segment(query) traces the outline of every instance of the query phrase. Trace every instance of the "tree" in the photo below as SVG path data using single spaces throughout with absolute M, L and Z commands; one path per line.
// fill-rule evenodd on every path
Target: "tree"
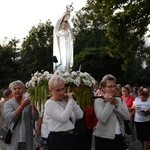
M 133 0 L 132 1 L 124 0 L 113 1 L 107 0 L 88 0 L 87 2 L 86 11 L 87 9 L 90 13 L 90 17 L 93 16 L 93 22 L 100 21 L 98 20 L 103 20 L 104 26 L 106 30 L 107 35 L 110 40 L 111 44 L 109 45 L 108 46 L 108 51 L 111 56 L 115 57 L 119 57 L 124 59 L 124 64 L 123 69 L 127 69 L 132 62 L 132 61 L 131 57 L 135 57 L 137 51 L 141 51 L 144 44 L 145 44 L 144 37 L 148 30 L 148 26 L 150 22 L 150 4 L 148 0 L 139 0 L 141 1 Z
M 122 69 L 121 68 L 121 59 L 117 59 L 113 58 L 108 55 L 105 47 L 100 47 L 102 48 L 93 48 L 85 49 L 84 51 L 80 52 L 80 54 L 75 57 L 75 63 L 74 70 L 78 70 L 81 64 L 81 71 L 83 72 L 87 72 L 91 74 L 97 81 L 100 81 L 103 76 L 107 74 L 112 74 L 117 77 L 121 76 L 123 73 Z
M 105 29 L 103 27 L 103 23 L 101 21 L 92 24 L 93 21 L 92 18 L 89 18 L 89 13 L 88 11 L 87 13 L 85 8 L 83 8 L 74 16 L 73 21 L 74 26 L 73 31 L 75 38 L 74 51 L 75 49 L 75 55 L 77 55 L 83 50 L 87 48 L 98 48 L 106 46 L 109 44 L 109 41 L 107 37 L 106 38 Z
M 113 15 L 109 12 L 105 11 L 106 8 L 101 6 L 101 2 L 94 0 L 88 0 L 88 4 L 83 8 L 79 11 L 73 19 L 74 26 L 75 44 L 75 62 L 74 69 L 78 70 L 79 66 L 81 65 L 82 71 L 86 71 L 92 74 L 96 79 L 100 79 L 103 75 L 103 74 L 111 72 L 111 67 L 111 63 L 107 63 L 110 65 L 105 65 L 105 63 L 100 63 L 101 58 L 95 59 L 99 56 L 106 58 L 101 60 L 108 62 L 113 60 L 118 62 L 124 71 L 120 71 L 120 66 L 119 71 L 113 68 L 114 72 L 112 70 L 112 73 L 116 75 L 118 82 L 124 85 L 127 84 L 138 85 L 142 84 L 141 77 L 142 73 L 146 73 L 147 76 L 147 71 L 144 71 L 142 67 L 141 68 L 141 63 L 144 59 L 148 59 L 148 49 L 144 46 L 144 42 L 142 38 L 137 38 L 134 33 L 133 35 L 122 31 L 127 30 L 123 25 L 118 31 L 118 25 L 114 26 L 109 25 L 110 22 L 113 23 Z M 95 54 L 88 51 L 90 49 L 100 49 L 97 54 L 95 50 Z M 97 63 L 98 65 L 106 69 L 97 68 Z M 109 36 L 111 29 L 113 31 L 111 36 Z M 110 13 L 111 16 L 109 21 L 109 16 L 106 16 Z M 125 37 L 128 40 L 125 43 Z M 102 14 L 105 12 L 107 15 Z M 115 66 L 118 68 L 118 65 Z M 148 69 L 148 65 L 146 69 Z M 145 77 L 143 81 L 145 81 Z M 147 61 L 148 64 L 148 60 Z
M 17 47 L 17 43 L 18 45 L 19 41 L 15 39 L 13 39 L 9 41 L 8 44 L 0 45 L 0 75 L 1 76 L 0 83 L 0 89 L 8 87 L 9 83 L 15 80 L 21 79 L 20 78 L 20 67 L 19 63 L 20 65 L 19 49 Z
M 27 73 L 25 77 L 26 81 L 30 79 L 30 75 L 37 71 L 46 70 L 52 72 L 53 70 L 53 63 L 51 58 L 53 55 L 53 45 L 52 47 L 53 41 L 53 36 L 52 38 L 53 32 L 53 26 L 52 26 L 50 21 L 48 19 L 45 24 L 43 23 L 39 23 L 37 27 L 34 26 L 29 32 L 29 36 L 26 37 L 23 42 L 22 47 L 21 55 L 22 63 L 22 70 L 25 70 Z

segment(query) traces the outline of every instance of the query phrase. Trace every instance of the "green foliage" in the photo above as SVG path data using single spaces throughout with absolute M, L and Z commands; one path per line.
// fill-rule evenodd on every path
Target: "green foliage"
M 108 55 L 105 47 L 103 47 L 98 49 L 96 48 L 91 48 L 83 50 L 80 54 L 75 57 L 75 64 L 73 69 L 75 70 L 79 70 L 78 69 L 81 64 L 81 71 L 90 73 L 97 81 L 100 81 L 103 76 L 109 73 L 115 75 L 116 77 L 120 76 L 123 72 L 121 68 L 121 61 L 122 60 L 113 58 Z
M 9 44 L 1 45 L 0 46 L 0 79 L 1 77 L 0 82 L 0 89 L 3 88 L 7 88 L 10 82 L 14 81 L 12 80 L 17 80 L 21 78 L 20 75 L 21 74 L 19 68 L 20 70 L 20 65 L 19 65 L 20 63 L 19 50 L 16 46 L 18 42 L 18 40 L 12 39 L 12 40 L 7 43 Z
M 45 23 L 39 23 L 37 27 L 32 27 L 31 31 L 29 32 L 29 36 L 26 37 L 23 42 L 22 47 L 21 55 L 22 59 L 22 69 L 26 70 L 28 72 L 28 76 L 27 74 L 26 79 L 29 79 L 29 75 L 30 75 L 34 72 L 44 70 L 48 70 L 53 71 L 53 66 L 52 62 L 51 57 L 53 54 L 53 49 L 52 45 L 53 41 L 52 34 L 53 36 L 53 26 L 52 26 L 50 21 L 48 21 L 44 24 Z
M 75 55 L 77 55 L 83 50 L 86 48 L 91 48 L 89 47 L 98 48 L 103 47 L 108 45 L 109 43 L 109 41 L 107 37 L 106 36 L 105 29 L 103 27 L 103 23 L 99 21 L 100 22 L 93 22 L 92 17 L 90 19 L 90 12 L 86 12 L 86 9 L 84 8 L 80 10 L 73 19 L 74 29 L 73 27 L 73 32 L 75 37 L 75 41 L 74 45 Z
M 87 86 L 82 86 L 78 87 L 74 86 L 69 86 L 67 90 L 74 93 L 75 95 L 76 100 L 77 102 L 84 111 L 86 107 L 94 104 L 93 103 L 91 96 L 92 97 L 93 95 L 92 88 Z
M 29 94 L 30 92 L 31 98 L 32 103 L 34 103 L 38 105 L 40 110 L 41 110 L 42 105 L 43 106 L 47 99 L 48 94 L 49 96 L 48 85 L 48 80 L 42 80 L 38 85 L 34 87 L 30 87 L 28 90 Z
M 111 56 L 115 57 L 119 57 L 124 59 L 124 65 L 123 69 L 125 69 L 125 70 L 129 68 L 131 62 L 129 58 L 130 56 L 132 57 L 136 55 L 137 51 L 141 51 L 141 48 L 144 44 L 144 36 L 148 30 L 147 26 L 149 25 L 150 21 L 150 5 L 149 1 L 145 0 L 139 0 L 141 1 L 134 0 L 130 1 L 126 0 L 112 0 L 114 1 L 106 0 L 88 0 L 87 3 L 87 7 L 86 9 L 93 14 L 94 18 L 95 21 L 99 21 L 99 19 L 103 17 L 104 26 L 106 30 L 107 35 L 110 40 L 111 44 L 109 45 L 108 46 L 108 51 Z
M 147 26 L 150 22 L 150 4 L 148 0 L 139 0 L 141 1 L 134 0 L 130 1 L 126 0 L 87 0 L 87 5 L 74 16 L 73 21 L 74 26 L 73 31 L 75 39 L 74 45 L 75 61 L 73 70 L 78 70 L 81 64 L 81 71 L 90 73 L 96 80 L 100 80 L 105 74 L 110 73 L 116 76 L 119 82 L 124 85 L 129 83 L 133 85 L 149 85 L 150 67 L 150 48 L 145 46 L 144 35 L 148 30 Z M 53 63 L 51 59 L 53 55 L 53 27 L 49 20 L 45 23 L 40 23 L 36 26 L 33 26 L 28 35 L 24 40 L 20 48 L 18 49 L 17 45 L 19 41 L 15 39 L 10 40 L 7 44 L 0 45 L 0 89 L 6 88 L 10 82 L 18 79 L 24 82 L 28 81 L 32 73 L 38 71 L 45 70 L 53 72 Z M 147 67 L 142 69 L 141 62 L 146 61 Z M 40 95 L 47 89 L 37 89 Z M 37 101 L 38 97 L 35 98 Z

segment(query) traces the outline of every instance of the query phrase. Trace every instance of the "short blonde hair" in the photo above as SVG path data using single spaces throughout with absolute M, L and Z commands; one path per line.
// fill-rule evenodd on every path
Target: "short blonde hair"
M 52 90 L 54 85 L 56 84 L 63 83 L 65 84 L 65 80 L 62 76 L 55 74 L 50 78 L 50 79 L 48 83 L 49 88 L 50 92 Z

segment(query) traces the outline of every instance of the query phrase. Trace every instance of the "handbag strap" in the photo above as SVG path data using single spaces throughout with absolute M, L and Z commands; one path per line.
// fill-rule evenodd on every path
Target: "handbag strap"
M 12 129 L 13 131 L 15 129 L 22 115 L 21 114 L 15 123 Z

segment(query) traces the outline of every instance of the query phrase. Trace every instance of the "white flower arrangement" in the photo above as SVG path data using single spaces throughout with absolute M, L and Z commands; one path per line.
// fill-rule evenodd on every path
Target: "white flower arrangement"
M 80 71 L 72 71 L 71 73 L 65 72 L 56 71 L 55 74 L 61 75 L 65 80 L 66 86 L 69 89 L 66 89 L 70 92 L 74 92 L 77 95 L 78 103 L 83 107 L 88 104 L 91 99 L 93 87 L 96 83 L 96 81 L 89 73 L 85 72 L 84 73 Z M 37 71 L 32 75 L 31 80 L 26 83 L 26 87 L 31 96 L 33 101 L 44 102 L 46 101 L 47 97 L 47 95 L 49 95 L 48 87 L 48 83 L 49 79 L 54 75 L 46 71 L 42 72 L 44 71 L 39 72 Z
M 37 86 L 44 80 L 49 80 L 53 74 L 51 74 L 47 71 L 45 71 L 42 73 L 41 73 L 37 71 L 36 73 L 35 71 L 35 73 L 30 76 L 32 76 L 30 81 L 26 82 L 26 87 L 27 89 L 31 88 L 35 88 Z
M 78 87 L 81 85 L 83 85 L 91 87 L 96 84 L 96 81 L 89 73 L 85 72 L 84 73 L 79 71 L 76 72 L 74 71 L 69 74 L 68 72 L 63 72 L 65 73 L 57 71 L 56 70 L 55 74 L 59 74 L 59 75 L 63 76 L 63 77 L 65 80 L 66 84 L 73 84 Z M 27 89 L 32 87 L 33 88 L 34 88 L 39 85 L 40 85 L 40 83 L 44 80 L 49 80 L 52 76 L 54 74 L 51 74 L 47 71 L 46 71 L 42 73 L 41 73 L 37 71 L 38 72 L 36 72 L 32 75 L 31 80 L 26 83 L 26 87 Z

